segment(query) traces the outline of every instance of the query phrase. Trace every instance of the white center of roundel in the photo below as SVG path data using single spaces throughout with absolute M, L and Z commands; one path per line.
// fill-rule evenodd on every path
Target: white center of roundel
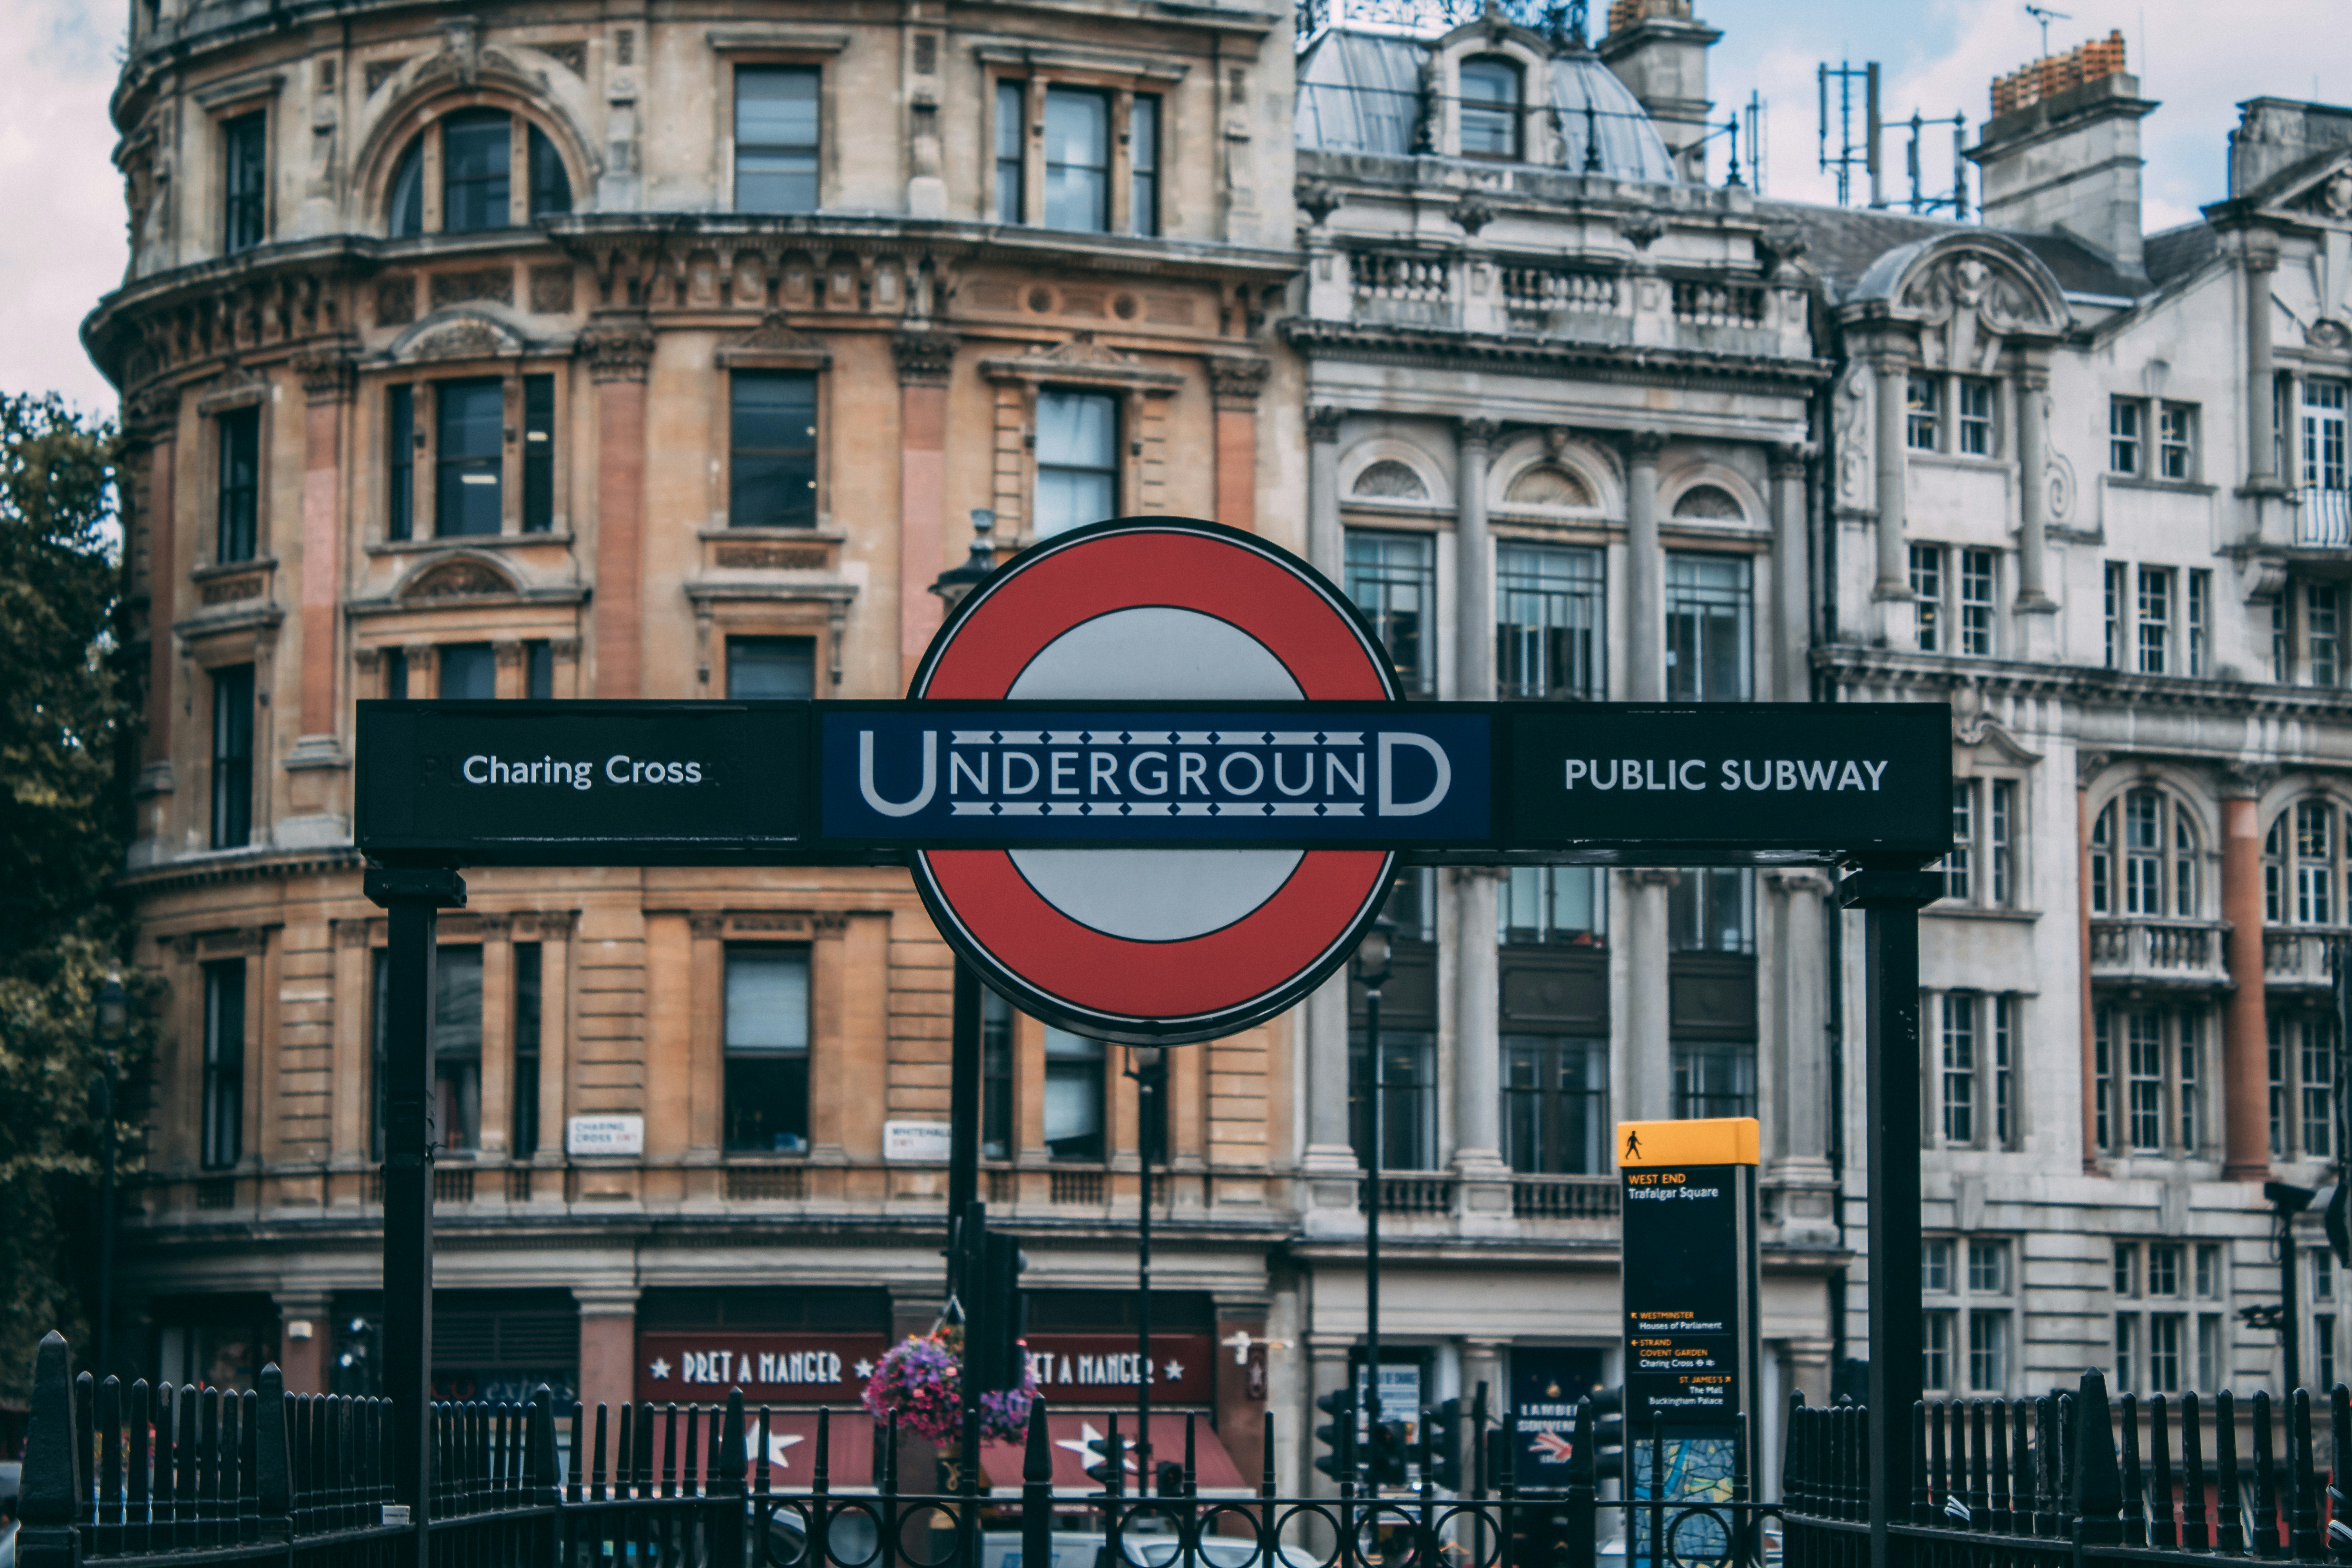
M 1036 654 L 1005 695 L 1014 700 L 1297 700 L 1304 695 L 1294 678 L 1265 646 L 1228 622 L 1192 610 L 1146 605 L 1113 612 L 1072 627 Z M 1021 850 L 1008 852 L 1024 877 L 1046 901 L 1074 921 L 1115 937 L 1137 941 L 1180 941 L 1205 934 L 1246 917 L 1280 889 L 1302 858 L 1297 850 Z

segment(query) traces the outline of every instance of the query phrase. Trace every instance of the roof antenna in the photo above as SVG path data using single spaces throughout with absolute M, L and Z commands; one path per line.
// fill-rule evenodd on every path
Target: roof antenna
M 2047 6 L 2028 3 L 2023 6 L 2027 14 L 2036 19 L 2040 25 L 2042 44 L 2041 58 L 2047 58 L 2050 55 L 2048 33 L 2051 21 L 2054 19 L 2072 19 L 2072 14 L 2060 12 Z

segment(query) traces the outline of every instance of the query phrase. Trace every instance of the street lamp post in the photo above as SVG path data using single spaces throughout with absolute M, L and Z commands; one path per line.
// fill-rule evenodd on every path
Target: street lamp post
M 120 1046 L 127 1027 L 128 998 L 118 967 L 110 972 L 97 998 L 96 1032 L 104 1060 L 99 1099 L 100 1131 L 100 1192 L 99 1295 L 94 1365 L 101 1380 L 110 1369 L 116 1172 L 116 1105 Z
M 1366 1357 L 1368 1362 L 1365 1433 L 1370 1441 L 1358 1447 L 1359 1455 L 1366 1447 L 1378 1453 L 1377 1431 L 1382 1415 L 1381 1381 L 1380 1297 L 1381 1184 L 1384 1131 L 1384 1076 L 1381 1033 L 1381 995 L 1391 967 L 1391 923 L 1383 914 L 1360 941 L 1354 960 L 1357 978 L 1365 989 L 1370 1104 L 1366 1202 Z M 1379 1480 L 1376 1460 L 1369 1486 L 1376 1490 Z
M 1136 1447 L 1139 1496 L 1152 1496 L 1155 1481 L 1150 1428 L 1154 1366 L 1151 1345 L 1150 1244 L 1151 1237 L 1153 1134 L 1166 1083 L 1167 1067 L 1165 1047 L 1140 1047 L 1130 1049 L 1126 1075 L 1138 1084 L 1138 1116 L 1139 1168 L 1139 1429 Z
M 2277 1181 L 2265 1182 L 2263 1192 L 2276 1216 L 2281 1277 L 2281 1294 L 2279 1331 L 2283 1353 L 2284 1391 L 2288 1400 L 2300 1384 L 2300 1281 L 2298 1276 L 2298 1250 L 2294 1231 L 2294 1217 L 2307 1208 L 2316 1194 L 2313 1189 Z

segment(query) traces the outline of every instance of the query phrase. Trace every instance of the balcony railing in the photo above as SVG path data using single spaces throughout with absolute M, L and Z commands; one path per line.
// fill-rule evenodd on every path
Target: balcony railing
M 2135 920 L 2093 921 L 2091 929 L 2091 964 L 2094 980 L 2217 984 L 2228 982 L 2222 942 L 2228 926 L 2221 922 L 2175 922 Z
M 2296 543 L 2300 546 L 2326 548 L 2352 548 L 2352 490 L 2311 487 L 2301 491 L 2301 505 L 2296 517 Z
M 1383 1174 L 1380 1180 L 1381 1213 L 1391 1215 L 1433 1216 L 1451 1215 L 1454 1206 L 1455 1180 L 1452 1175 L 1433 1173 L 1410 1173 L 1399 1175 Z M 1359 1180 L 1358 1203 L 1360 1213 L 1364 1209 L 1370 1186 L 1369 1180 Z
M 1760 325 L 1764 320 L 1765 289 L 1759 284 L 1714 282 L 1683 279 L 1673 283 L 1673 310 L 1676 321 L 1696 325 L 1755 327 Z
M 1347 255 L 1355 311 L 1363 319 L 1411 325 L 1445 327 L 1456 325 L 1459 310 L 1455 260 L 1451 257 L 1392 251 L 1354 250 Z
M 1541 331 L 1553 328 L 1561 315 L 1616 315 L 1620 308 L 1620 284 L 1614 274 L 1531 266 L 1505 265 L 1497 268 L 1507 323 L 1515 331 Z
M 2266 985 L 2273 988 L 2291 987 L 2329 988 L 2334 984 L 2333 952 L 2352 942 L 2352 928 L 2305 927 L 2265 931 L 2263 942 Z
M 1614 1220 L 1620 1212 L 1621 1184 L 1618 1177 L 1608 1175 L 1517 1175 L 1513 1178 L 1513 1213 L 1519 1219 Z

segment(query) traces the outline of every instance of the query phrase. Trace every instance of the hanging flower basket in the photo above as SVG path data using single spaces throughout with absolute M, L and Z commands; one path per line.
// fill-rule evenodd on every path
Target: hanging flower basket
M 935 1443 L 952 1443 L 961 1436 L 961 1329 L 944 1328 L 926 1336 L 908 1338 L 884 1353 L 866 1388 L 863 1405 L 878 1420 L 886 1421 L 895 1413 L 902 1429 L 914 1432 Z M 1022 1387 L 982 1395 L 979 1426 L 983 1440 L 1017 1441 L 1024 1436 L 1036 1384 L 1025 1363 Z

